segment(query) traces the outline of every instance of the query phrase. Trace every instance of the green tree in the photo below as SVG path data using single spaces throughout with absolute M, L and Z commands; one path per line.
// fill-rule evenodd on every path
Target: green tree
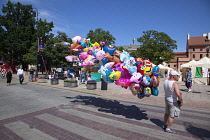
M 33 15 L 37 15 L 34 8 L 30 5 L 23 5 L 19 2 L 17 3 L 13 3 L 9 1 L 8 2 L 5 7 L 4 4 L 2 10 L 3 15 L 0 15 L 0 29 L 1 31 L 0 36 L 1 44 L 0 43 L 1 51 L 0 56 L 2 57 L 5 62 L 14 62 L 15 65 L 21 64 L 25 67 L 27 67 L 27 64 L 35 64 L 36 62 L 36 54 L 38 46 L 38 41 L 37 43 L 38 38 L 42 38 L 46 43 L 53 35 L 50 32 L 54 26 L 53 27 L 53 22 L 49 22 L 49 23 L 45 20 L 40 19 L 36 20 L 37 17 Z M 39 54 L 42 54 L 46 52 L 44 52 L 39 52 Z
M 156 64 L 160 64 L 163 62 L 167 62 L 173 58 L 174 58 L 174 54 L 172 50 L 177 49 L 176 41 L 172 39 L 166 34 L 164 32 L 160 32 L 153 30 L 148 30 L 150 31 L 146 31 L 142 32 L 145 34 L 141 37 L 137 38 L 137 41 L 141 43 L 142 44 L 140 48 L 138 48 L 136 52 L 131 54 L 131 55 L 135 57 L 139 57 L 143 58 L 148 59 L 153 63 Z
M 100 28 L 96 29 L 94 30 L 96 31 L 91 30 L 88 32 L 90 33 L 88 33 L 86 38 L 90 38 L 92 40 L 89 40 L 93 43 L 97 42 L 100 43 L 100 41 L 106 42 L 107 45 L 115 44 L 115 42 L 116 38 L 111 35 L 109 31 L 105 31 Z
M 33 10 L 32 5 L 23 5 L 19 2 L 15 4 L 9 1 L 8 2 L 5 7 L 3 4 L 2 13 L 5 15 L 0 15 L 0 25 L 2 30 L 3 28 L 3 40 L 1 46 L 2 50 L 2 57 L 5 62 L 14 62 L 14 64 L 22 64 L 23 66 L 27 66 L 23 60 L 23 54 L 27 53 L 30 47 L 35 40 L 35 30 L 34 26 L 35 24 L 35 20 L 32 16 Z
M 115 46 L 116 50 L 121 51 L 126 50 L 121 46 L 117 47 L 116 48 Z
M 52 66 L 58 67 L 59 66 L 68 66 L 73 64 L 71 63 L 66 61 L 65 57 L 71 54 L 71 52 L 69 48 L 68 47 L 64 47 L 64 46 L 60 44 L 56 44 L 56 43 L 67 42 L 71 44 L 72 42 L 71 38 L 67 38 L 69 37 L 65 34 L 67 33 L 62 32 L 58 32 L 57 31 L 58 35 L 48 40 L 46 48 L 46 56 L 50 57 L 52 62 Z
M 50 31 L 52 31 L 53 26 L 54 28 L 53 22 L 49 22 L 49 24 L 46 20 L 42 21 L 42 19 L 38 19 L 40 20 L 35 24 L 37 24 L 36 33 L 36 37 L 35 36 L 36 40 L 35 41 L 30 48 L 29 47 L 28 53 L 27 53 L 23 55 L 23 59 L 26 63 L 31 64 L 36 64 L 36 54 L 38 50 L 38 40 L 37 38 L 40 38 L 44 40 L 45 44 L 45 46 L 44 51 L 40 51 L 39 50 L 38 55 L 46 56 L 46 51 L 48 46 L 48 42 L 52 37 L 53 39 L 54 34 L 50 33 Z

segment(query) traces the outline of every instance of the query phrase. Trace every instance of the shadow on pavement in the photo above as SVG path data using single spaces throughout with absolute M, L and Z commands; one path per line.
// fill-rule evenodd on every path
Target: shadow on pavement
M 98 111 L 115 114 L 116 115 L 121 115 L 126 117 L 127 118 L 131 119 L 142 120 L 143 119 L 148 120 L 147 114 L 145 112 L 147 111 L 141 110 L 137 106 L 133 105 L 130 105 L 132 106 L 120 104 L 120 102 L 116 100 L 109 100 L 101 98 L 98 98 L 90 96 L 78 96 L 74 97 L 65 97 L 71 99 L 77 99 L 73 101 L 70 102 L 77 103 L 84 103 L 86 105 L 92 105 L 96 107 L 99 107 Z
M 194 92 L 191 93 L 197 93 L 201 94 L 201 92 L 192 91 Z
M 210 131 L 200 128 L 196 127 L 194 127 L 191 123 L 185 122 L 183 123 L 187 131 L 193 135 L 201 139 L 204 139 L 208 138 L 209 140 L 210 136 Z
M 185 89 L 180 89 L 180 91 L 188 91 Z
M 151 118 L 150 121 L 158 126 L 162 128 L 162 127 L 164 123 L 164 122 L 158 119 L 155 119 Z

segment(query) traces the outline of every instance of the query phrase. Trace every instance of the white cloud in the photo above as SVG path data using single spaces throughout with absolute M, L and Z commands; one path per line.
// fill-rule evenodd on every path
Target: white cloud
M 54 14 L 50 12 L 52 11 L 44 10 L 38 10 L 39 14 L 39 17 L 42 18 L 48 19 L 49 18 L 53 18 L 53 16 Z

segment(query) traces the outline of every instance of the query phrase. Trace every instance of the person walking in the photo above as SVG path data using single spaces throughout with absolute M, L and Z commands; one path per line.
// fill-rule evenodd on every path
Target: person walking
M 33 82 L 34 72 L 35 70 L 32 66 L 29 71 L 30 73 L 30 78 L 31 82 Z
M 78 68 L 77 68 L 75 70 L 75 79 L 79 82 L 76 84 L 80 85 L 79 84 L 80 71 Z
M 6 75 L 5 72 L 6 74 L 6 70 L 2 67 L 1 72 L 2 75 L 2 79 L 5 79 L 5 75 Z
M 91 80 L 91 78 L 92 76 L 90 71 L 89 71 L 87 76 L 87 80 Z
M 188 92 L 191 92 L 192 90 L 192 75 L 191 68 L 188 68 L 188 71 L 186 75 L 186 86 L 188 90 Z
M 86 73 L 83 69 L 81 72 L 81 76 L 80 81 L 81 83 L 85 83 L 86 81 Z
M 9 70 L 6 75 L 7 81 L 7 86 L 9 86 L 11 82 L 12 78 L 12 74 L 11 70 Z
M 165 100 L 165 106 L 164 123 L 163 128 L 165 131 L 166 132 L 171 133 L 175 133 L 175 131 L 171 129 L 171 125 L 173 124 L 174 120 L 175 117 L 179 117 L 180 113 L 180 108 L 183 104 L 182 94 L 180 90 L 179 91 L 179 86 L 177 82 L 179 77 L 179 73 L 178 72 L 173 70 L 174 71 L 170 71 L 169 75 L 169 79 L 165 80 L 164 82 Z
M 19 81 L 21 85 L 22 85 L 22 84 L 24 80 L 24 75 L 25 75 L 23 70 L 22 67 L 21 65 L 17 72 L 17 74 L 19 77 Z
M 80 74 L 80 72 L 78 68 L 76 68 L 75 71 L 75 76 L 76 80 L 79 80 Z

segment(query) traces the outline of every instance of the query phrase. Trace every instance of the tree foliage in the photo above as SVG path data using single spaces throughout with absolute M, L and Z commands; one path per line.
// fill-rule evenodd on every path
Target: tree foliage
M 96 31 L 91 30 L 88 32 L 90 33 L 88 33 L 86 38 L 90 38 L 92 43 L 98 42 L 99 43 L 101 41 L 106 42 L 107 45 L 115 44 L 115 42 L 116 38 L 111 35 L 109 31 L 105 31 L 100 28 L 96 29 L 94 30 Z
M 33 5 L 23 5 L 19 2 L 17 3 L 13 3 L 9 1 L 8 2 L 5 7 L 3 4 L 2 13 L 3 13 L 0 17 L 0 29 L 1 31 L 0 36 L 0 40 L 3 40 L 0 45 L 1 49 L 0 57 L 3 58 L 4 62 L 12 62 L 16 65 L 22 64 L 23 66 L 27 67 L 27 64 L 35 64 L 36 62 L 36 55 L 38 44 L 38 38 L 41 38 L 46 41 L 50 39 L 53 35 L 50 32 L 54 26 L 53 27 L 53 22 L 48 23 L 46 20 L 39 19 L 35 16 L 37 11 L 31 6 Z M 37 18 L 38 20 L 35 19 Z
M 69 37 L 65 34 L 67 33 L 62 32 L 58 32 L 57 31 L 58 35 L 48 40 L 46 43 L 47 44 L 45 52 L 46 52 L 46 56 L 50 57 L 52 62 L 52 66 L 58 67 L 59 66 L 67 66 L 71 65 L 70 63 L 65 60 L 65 57 L 71 54 L 71 52 L 69 48 L 67 47 L 65 47 L 59 44 L 55 44 L 57 43 L 66 42 L 70 43 L 72 42 L 71 38 L 67 38 Z
M 24 65 L 23 59 L 23 55 L 21 54 L 26 54 L 31 46 L 35 39 L 35 31 L 34 27 L 35 23 L 35 19 L 31 16 L 33 12 L 32 5 L 23 5 L 19 2 L 15 4 L 8 1 L 8 2 L 5 7 L 4 4 L 2 10 L 2 11 L 4 15 L 0 15 L 0 24 L 3 36 L 3 40 L 1 46 L 1 50 L 2 52 L 1 57 L 2 57 L 4 61 L 8 62 L 12 62 L 12 61 L 17 64 L 20 63 Z
M 142 32 L 145 34 L 141 37 L 137 38 L 137 41 L 141 43 L 142 44 L 140 48 L 138 48 L 136 52 L 131 54 L 135 57 L 139 57 L 143 58 L 148 59 L 153 63 L 156 64 L 160 64 L 163 62 L 167 62 L 174 57 L 173 49 L 177 49 L 176 41 L 172 39 L 166 34 L 164 32 L 160 32 L 153 30 L 148 30 L 150 31 L 146 31 Z
M 115 46 L 116 50 L 121 51 L 126 50 L 121 46 L 117 47 L 116 48 Z
M 39 21 L 37 23 L 36 34 L 35 41 L 29 49 L 28 52 L 29 53 L 23 54 L 23 58 L 24 62 L 26 62 L 28 64 L 36 64 L 36 54 L 38 50 L 38 38 L 40 38 L 44 40 L 45 44 L 45 49 L 43 50 L 46 50 L 48 45 L 47 45 L 49 40 L 53 38 L 54 34 L 50 33 L 50 31 L 52 31 L 53 26 L 54 28 L 53 22 L 49 22 L 49 23 L 45 20 L 39 19 Z M 42 52 L 38 52 L 38 55 L 41 55 L 46 56 L 46 51 Z

